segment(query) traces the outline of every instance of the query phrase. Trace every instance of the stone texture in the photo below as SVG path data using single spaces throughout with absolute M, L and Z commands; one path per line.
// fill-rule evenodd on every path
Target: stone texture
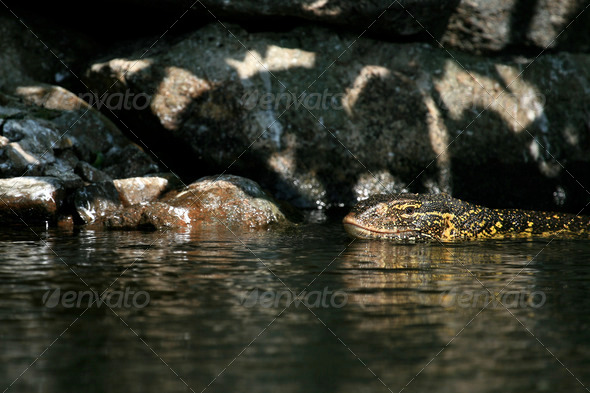
M 131 143 L 109 119 L 90 107 L 81 99 L 72 93 L 60 87 L 41 84 L 27 86 L 19 86 L 14 89 L 14 95 L 2 94 L 0 101 L 0 176 L 51 176 L 60 178 L 68 189 L 82 186 L 82 178 L 75 173 L 75 168 L 85 176 L 84 180 L 91 181 L 105 180 L 104 176 L 121 177 L 139 176 L 158 171 L 158 165 L 135 144 Z M 90 174 L 90 163 L 104 170 L 103 179 L 95 178 Z M 98 168 L 93 172 L 98 176 Z
M 109 182 L 95 183 L 76 189 L 73 195 L 73 205 L 80 221 L 84 224 L 91 224 L 100 225 L 116 210 L 122 206 L 118 192 L 112 181 Z
M 20 225 L 31 225 L 40 224 L 48 221 L 52 222 L 56 220 L 58 212 L 63 203 L 65 196 L 65 189 L 62 185 L 59 179 L 48 177 L 19 177 L 13 178 L 0 179 L 0 222 L 3 225 L 15 224 Z
M 154 201 L 163 195 L 170 188 L 168 178 L 153 176 L 155 177 L 148 177 L 120 179 L 114 180 L 114 184 L 117 189 L 121 200 L 125 206 Z
M 152 1 L 148 2 L 137 0 L 116 1 L 110 0 L 101 2 L 94 12 L 81 15 L 77 18 L 87 23 L 80 28 L 88 34 L 96 34 L 96 29 L 92 28 L 108 18 L 113 21 L 109 31 L 101 31 L 102 35 L 124 32 L 133 28 L 154 29 L 159 34 L 182 15 L 178 22 L 196 25 L 205 20 L 232 20 L 256 27 L 264 27 L 268 30 L 283 28 L 284 24 L 305 23 L 310 20 L 315 23 L 350 29 L 360 34 L 370 28 L 371 32 L 392 37 L 403 37 L 415 35 L 423 31 L 424 26 L 436 35 L 446 26 L 446 21 L 460 0 L 406 0 L 394 2 L 390 0 L 242 0 L 235 1 L 219 0 L 202 0 L 197 3 L 184 0 Z M 49 16 L 58 13 L 54 7 L 46 6 L 44 10 Z M 136 15 L 136 18 L 124 18 L 128 15 Z M 70 21 L 72 26 L 78 21 Z
M 265 227 L 271 224 L 285 222 L 286 218 L 278 207 L 256 182 L 242 177 L 229 175 L 203 177 L 179 193 L 164 199 L 170 206 L 183 207 L 188 207 L 191 221 L 196 222 L 215 224 L 221 222 L 227 226 L 241 225 L 253 228 L 258 227 Z
M 446 20 L 457 5 L 459 0 L 413 0 L 398 2 L 394 2 L 387 0 L 322 0 L 318 1 L 300 0 L 295 0 L 287 2 L 281 0 L 241 1 L 205 0 L 202 4 L 212 12 L 222 17 L 252 17 L 260 19 L 266 17 L 276 17 L 285 16 L 302 18 L 327 24 L 340 25 L 360 33 L 370 28 L 371 32 L 389 36 L 405 36 L 419 34 L 425 28 L 437 35 L 446 25 Z
M 249 175 L 281 199 L 286 199 L 300 207 L 322 207 L 337 204 L 351 204 L 377 190 L 406 190 L 414 192 L 451 191 L 455 196 L 494 206 L 526 206 L 539 209 L 575 208 L 588 194 L 569 175 L 585 185 L 590 154 L 585 99 L 589 79 L 590 59 L 587 55 L 562 53 L 545 55 L 537 59 L 520 57 L 502 61 L 454 53 L 422 44 L 400 44 L 386 43 L 311 27 L 300 27 L 289 33 L 248 33 L 235 26 L 227 25 L 232 34 L 216 23 L 205 27 L 141 60 L 141 50 L 93 64 L 87 72 L 87 84 L 99 90 L 119 79 L 119 91 L 152 92 L 149 109 L 127 112 L 127 117 L 134 116 L 145 135 L 175 138 L 192 152 L 172 164 L 189 168 L 205 167 Z M 554 195 L 565 189 L 566 203 L 559 202 Z
M 173 229 L 190 228 L 197 223 L 192 223 L 189 214 L 189 207 L 175 207 L 166 203 L 156 202 L 150 203 L 144 203 L 135 205 L 114 211 L 106 219 L 104 223 L 107 229 L 120 230 L 149 229 Z
M 90 183 L 105 182 L 114 180 L 107 174 L 84 161 L 79 161 L 75 167 L 75 173 L 79 176 L 86 182 Z
M 178 192 L 171 192 L 159 201 L 138 203 L 115 211 L 105 220 L 106 227 L 111 229 L 164 228 L 182 228 L 197 229 L 204 225 L 216 225 L 230 228 L 245 229 L 265 229 L 272 225 L 285 225 L 289 222 L 281 210 L 259 186 L 251 180 L 237 176 L 225 175 L 202 178 Z
M 113 178 L 138 176 L 157 171 L 158 166 L 140 147 L 130 142 L 112 121 L 90 106 L 82 99 L 69 91 L 57 86 L 36 84 L 31 86 L 21 86 L 15 89 L 15 94 L 22 98 L 25 102 L 53 111 L 55 115 L 51 120 L 71 144 L 80 160 L 92 163 L 99 163 L 101 168 Z
M 586 9 L 590 3 L 588 0 L 534 0 L 530 1 L 512 0 L 462 0 L 451 16 L 446 30 L 441 40 L 445 46 L 477 53 L 519 50 L 529 47 L 587 52 L 590 50 L 590 31 L 587 27 L 590 22 L 590 12 Z M 541 49 L 535 49 L 535 54 L 539 53 Z
M 590 31 L 586 28 L 590 22 L 590 13 L 584 12 L 590 1 L 584 0 L 408 0 L 401 1 L 377 0 L 242 0 L 238 1 L 216 0 L 203 0 L 197 3 L 181 0 L 161 2 L 148 2 L 136 0 L 127 0 L 122 2 L 105 1 L 92 12 L 61 24 L 72 26 L 110 44 L 109 38 L 134 35 L 140 30 L 159 35 L 170 27 L 171 21 L 177 21 L 174 26 L 184 25 L 197 26 L 205 21 L 237 22 L 250 29 L 267 31 L 284 30 L 311 22 L 327 27 L 344 29 L 358 36 L 362 34 L 389 40 L 409 40 L 425 42 L 434 46 L 441 41 L 446 47 L 478 53 L 519 51 L 528 48 L 535 48 L 535 56 L 543 48 L 580 52 L 588 52 L 590 48 Z M 21 69 L 20 73 L 43 75 L 43 81 L 53 83 L 51 70 L 64 66 L 47 55 L 41 62 L 31 62 L 26 54 L 20 53 L 20 48 L 26 44 L 35 55 L 47 50 L 21 25 L 7 17 L 4 43 L 7 65 Z M 85 47 L 73 39 L 77 34 L 43 32 L 45 37 L 51 38 L 50 47 L 58 47 L 61 53 L 68 55 L 71 46 L 83 51 Z M 62 16 L 60 10 L 48 4 L 41 12 L 53 19 Z M 107 19 L 114 21 L 109 31 L 93 28 Z M 11 7 L 22 8 L 18 13 L 27 13 L 31 11 L 15 2 Z M 63 71 L 53 71 L 54 75 L 70 74 Z M 34 30 L 44 29 L 42 24 L 36 24 Z M 77 57 L 68 56 L 70 66 Z M 135 18 L 126 18 L 130 14 L 142 16 Z M 141 44 L 148 48 L 153 41 Z M 34 9 L 39 14 L 41 4 Z
M 86 61 L 96 48 L 94 41 L 84 34 L 66 29 L 63 23 L 57 26 L 54 19 L 49 22 L 40 19 L 38 15 L 31 18 L 27 18 L 22 22 L 16 19 L 13 14 L 8 13 L 0 15 L 0 90 L 11 91 L 14 87 L 34 83 L 66 83 L 75 78 L 72 74 L 72 70 L 77 69 Z M 27 12 L 37 8 L 26 5 L 26 11 L 17 13 L 21 16 Z M 33 18 L 36 23 L 31 23 Z M 9 6 L 11 10 L 16 8 Z

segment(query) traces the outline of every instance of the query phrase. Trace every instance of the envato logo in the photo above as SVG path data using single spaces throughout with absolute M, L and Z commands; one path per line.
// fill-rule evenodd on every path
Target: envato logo
M 246 293 L 240 300 L 240 305 L 247 307 L 253 307 L 257 306 L 265 308 L 276 308 L 289 306 L 293 304 L 296 308 L 302 305 L 307 308 L 340 308 L 345 306 L 348 300 L 348 296 L 346 292 L 337 290 L 333 292 L 326 287 L 322 290 L 303 292 L 297 295 L 288 290 L 274 291 L 263 291 L 256 288 Z
M 481 291 L 460 291 L 456 289 L 452 289 L 440 295 L 440 304 L 446 307 L 455 306 L 461 308 L 473 308 L 486 306 L 486 308 L 513 308 L 533 308 L 537 309 L 543 306 L 546 301 L 546 296 L 544 292 L 540 291 L 534 291 L 530 292 L 522 290 L 520 291 L 505 291 L 498 294 L 492 294 L 483 288 Z
M 100 308 L 104 305 L 109 308 L 144 308 L 150 303 L 150 295 L 145 291 L 133 291 L 126 287 L 124 291 L 120 290 L 106 291 L 101 294 L 91 290 L 79 291 L 70 290 L 62 292 L 59 288 L 52 290 L 48 290 L 43 296 L 42 301 L 45 307 L 52 308 L 59 306 L 66 308 L 88 308 L 93 307 Z
M 72 103 L 71 96 L 67 95 L 57 95 L 49 93 L 43 96 L 38 104 L 56 108 L 63 107 L 67 107 L 72 110 L 85 109 L 84 101 L 85 102 L 99 110 L 104 109 L 115 111 L 126 110 L 144 110 L 150 105 L 152 96 L 146 92 L 135 93 L 128 89 L 123 92 L 114 92 L 116 93 L 107 92 L 99 96 L 96 92 L 88 92 L 76 94 L 79 99 Z
M 259 109 L 262 110 L 274 110 L 290 108 L 292 105 L 296 110 L 301 106 L 309 110 L 343 110 L 342 100 L 345 95 L 342 93 L 332 93 L 325 89 L 322 93 L 316 92 L 312 93 L 304 92 L 300 94 L 292 92 L 271 93 L 269 92 L 261 93 L 257 90 L 247 92 L 241 97 L 240 101 L 243 107 L 247 110 Z
M 151 97 L 148 93 L 133 93 L 128 88 L 125 92 L 109 93 L 108 92 L 99 97 L 96 93 L 87 92 L 78 94 L 78 97 L 88 103 L 89 105 L 94 106 L 99 110 L 104 107 L 106 109 L 114 111 L 119 110 L 142 110 L 146 108 L 150 105 Z

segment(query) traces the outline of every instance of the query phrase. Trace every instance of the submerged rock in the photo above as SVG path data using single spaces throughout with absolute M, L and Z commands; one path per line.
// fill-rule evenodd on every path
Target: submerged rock
M 85 186 L 75 191 L 73 197 L 73 204 L 80 220 L 85 224 L 102 224 L 113 212 L 122 206 L 117 189 L 111 180 L 106 182 L 96 183 Z
M 163 200 L 172 206 L 188 208 L 191 222 L 206 223 L 221 223 L 228 226 L 244 226 L 252 228 L 263 227 L 273 224 L 287 222 L 285 216 L 276 204 L 260 187 L 256 182 L 242 177 L 230 175 L 203 177 L 177 194 Z
M 159 176 L 110 180 L 92 183 L 69 191 L 60 179 L 52 177 L 24 177 L 0 179 L 0 223 L 30 225 L 48 222 L 66 228 L 71 228 L 76 224 L 88 225 L 94 228 L 125 229 L 147 229 L 182 228 L 197 229 L 204 225 L 218 225 L 232 229 L 265 229 L 272 225 L 285 225 L 291 223 L 279 207 L 254 181 L 237 176 L 227 175 L 203 178 L 178 191 L 171 191 L 163 195 L 175 182 L 166 173 Z
M 55 222 L 57 218 L 58 212 L 64 201 L 65 195 L 65 189 L 59 179 L 50 177 L 19 177 L 15 178 L 0 179 L 0 223 L 5 224 L 32 225 L 47 222 Z
M 136 229 L 168 229 L 189 228 L 199 223 L 193 223 L 189 215 L 189 207 L 175 207 L 166 203 L 158 202 L 145 202 L 113 211 L 103 224 L 109 229 L 129 230 Z
M 172 192 L 157 202 L 144 202 L 114 211 L 104 223 L 109 229 L 164 228 L 197 228 L 203 225 L 220 225 L 231 228 L 263 229 L 275 224 L 289 224 L 288 220 L 280 209 L 265 192 L 261 190 L 258 184 L 251 180 L 237 176 L 225 175 L 202 178 L 178 192 Z

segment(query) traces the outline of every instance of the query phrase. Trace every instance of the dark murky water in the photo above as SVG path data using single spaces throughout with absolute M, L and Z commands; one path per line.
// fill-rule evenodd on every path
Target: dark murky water
M 224 229 L 197 234 L 82 231 L 75 234 L 39 230 L 41 239 L 29 230 L 0 234 L 0 391 L 17 392 L 334 392 L 474 392 L 587 391 L 590 381 L 590 241 L 479 242 L 444 246 L 434 244 L 400 245 L 378 242 L 352 241 L 338 224 L 312 225 L 296 233 L 236 233 L 239 239 Z M 293 297 L 289 290 L 303 294 L 290 307 L 284 308 Z M 98 304 L 93 293 L 108 290 Z

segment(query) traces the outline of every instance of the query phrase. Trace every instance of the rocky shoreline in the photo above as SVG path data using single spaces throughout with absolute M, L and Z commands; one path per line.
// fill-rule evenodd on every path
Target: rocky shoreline
M 124 2 L 123 10 L 141 6 L 151 22 L 160 12 L 184 18 L 177 29 L 162 30 L 158 23 L 145 23 L 140 35 L 130 26 L 117 26 L 105 37 L 76 23 L 57 25 L 59 14 L 35 15 L 8 2 L 14 13 L 0 13 L 0 221 L 5 225 L 23 224 L 82 225 L 115 229 L 191 227 L 216 223 L 245 228 L 266 228 L 291 222 L 275 199 L 303 210 L 350 206 L 369 195 L 382 192 L 442 192 L 491 207 L 511 207 L 579 213 L 590 201 L 590 115 L 587 102 L 590 89 L 590 33 L 583 27 L 590 19 L 587 1 L 538 2 L 533 9 L 516 1 L 465 0 L 384 2 L 298 1 L 229 2 L 210 0 L 187 11 L 185 2 L 150 3 Z M 288 26 L 279 29 L 281 18 L 288 18 Z M 113 46 L 111 35 L 123 38 Z

